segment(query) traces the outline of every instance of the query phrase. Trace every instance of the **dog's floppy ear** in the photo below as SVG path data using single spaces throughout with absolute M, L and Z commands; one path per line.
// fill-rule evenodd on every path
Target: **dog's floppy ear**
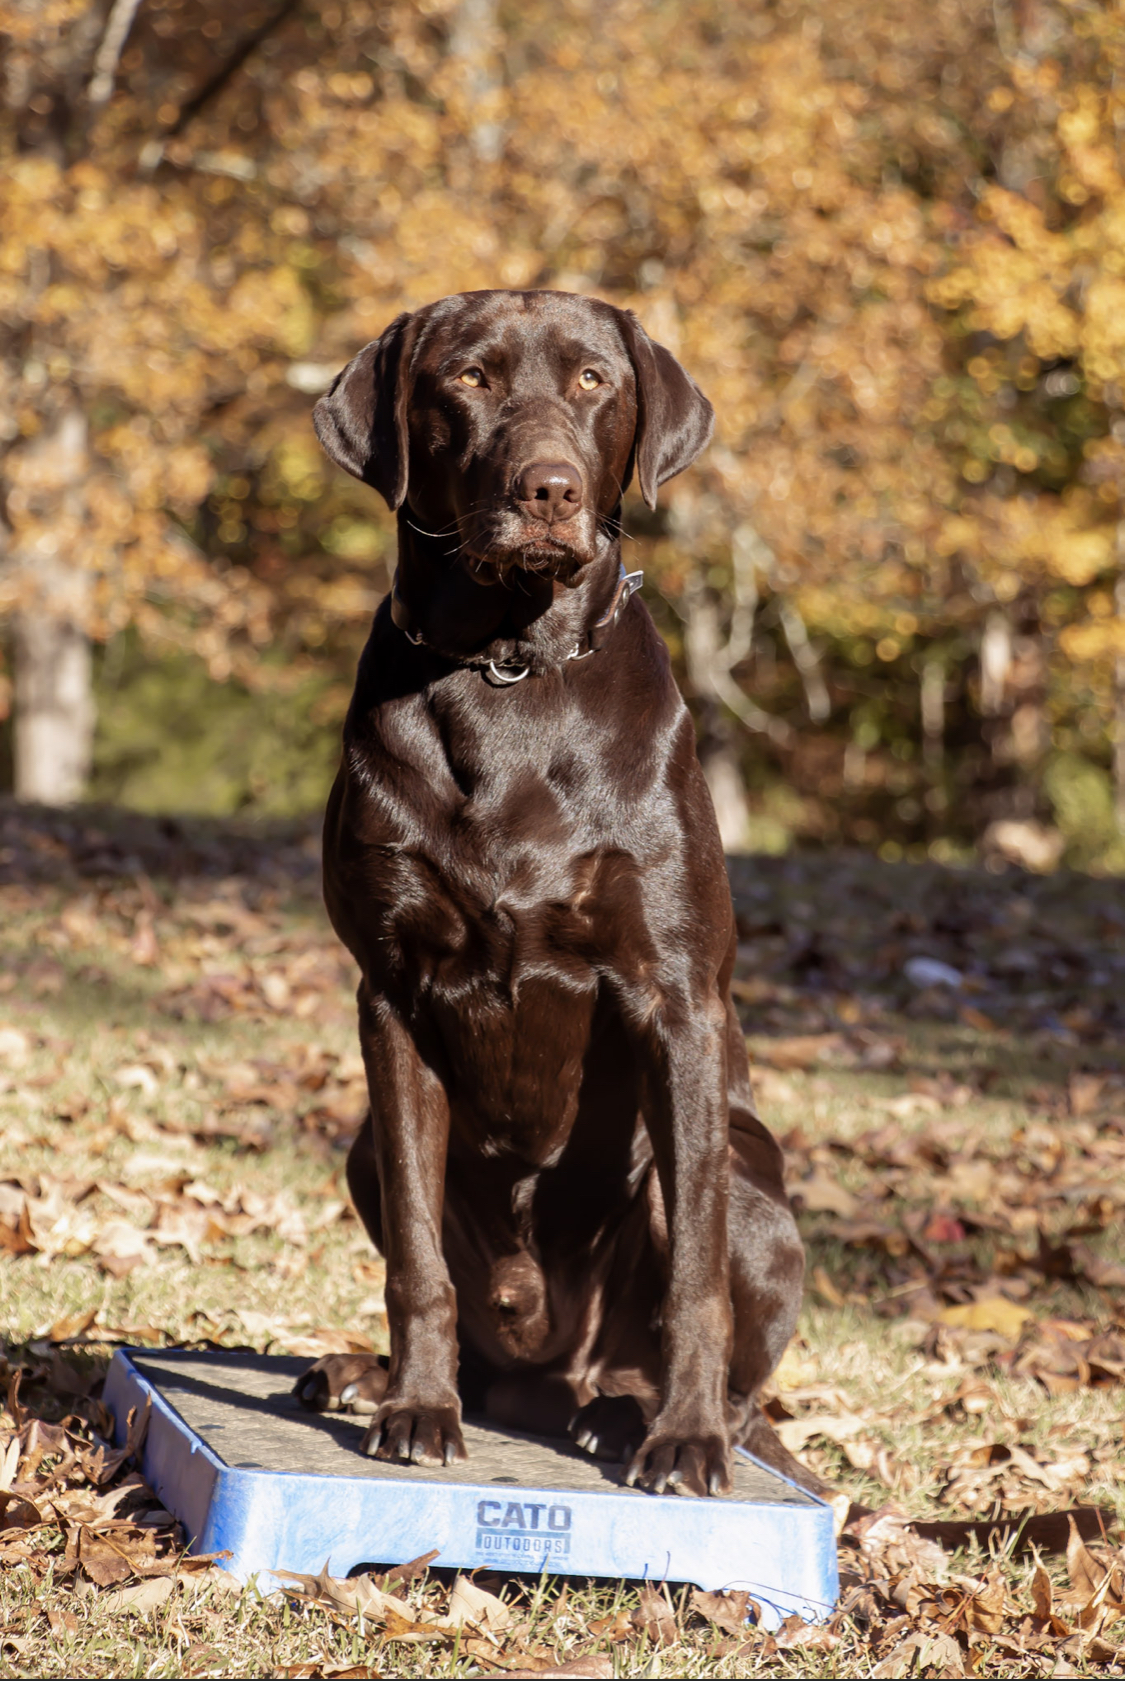
M 409 443 L 408 418 L 411 355 L 417 330 L 416 317 L 406 312 L 398 316 L 377 340 L 364 347 L 334 380 L 328 392 L 314 405 L 313 424 L 322 446 L 334 462 L 381 493 L 393 511 L 401 506 L 407 492 Z
M 711 440 L 715 414 L 709 401 L 671 353 L 650 338 L 632 311 L 618 310 L 619 322 L 634 367 L 637 393 L 637 423 L 630 468 L 635 465 L 641 495 L 649 508 L 655 508 L 658 486 L 690 465 Z M 623 490 L 632 474 L 628 469 Z

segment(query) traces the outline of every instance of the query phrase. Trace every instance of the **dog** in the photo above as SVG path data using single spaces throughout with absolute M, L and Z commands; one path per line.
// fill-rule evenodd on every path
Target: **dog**
M 687 710 L 672 677 L 667 651 L 621 562 L 622 495 L 634 474 L 646 504 L 709 443 L 713 409 L 691 377 L 628 311 L 564 292 L 491 290 L 461 294 L 398 317 L 341 372 L 313 412 L 328 457 L 381 494 L 398 516 L 398 568 L 361 657 L 324 829 L 324 895 L 332 924 L 361 969 L 357 1011 L 371 1107 L 346 1163 L 351 1198 L 385 1264 L 390 1359 L 339 1354 L 320 1359 L 296 1385 L 304 1406 L 370 1415 L 362 1450 L 383 1459 L 435 1466 L 463 1459 L 462 1405 L 512 1429 L 565 1437 L 599 1458 L 622 1463 L 629 1486 L 701 1496 L 730 1491 L 733 1444 L 809 1484 L 765 1419 L 758 1396 L 796 1326 L 804 1254 L 783 1186 L 781 1151 L 754 1111 L 745 1044 L 729 995 L 736 936 L 723 853 Z

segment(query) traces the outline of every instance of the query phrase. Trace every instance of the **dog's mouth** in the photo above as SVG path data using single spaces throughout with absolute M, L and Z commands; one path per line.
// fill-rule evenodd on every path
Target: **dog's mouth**
M 548 526 L 541 522 L 506 514 L 499 520 L 473 530 L 464 540 L 461 552 L 462 562 L 478 581 L 503 584 L 514 581 L 520 574 L 545 576 L 565 582 L 576 575 L 591 559 L 578 518 Z

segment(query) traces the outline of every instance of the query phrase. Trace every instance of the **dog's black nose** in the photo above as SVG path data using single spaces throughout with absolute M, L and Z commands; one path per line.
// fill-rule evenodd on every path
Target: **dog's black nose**
M 579 470 L 569 462 L 537 461 L 523 468 L 516 479 L 515 496 L 526 516 L 542 520 L 548 524 L 569 519 L 581 509 L 583 498 L 582 480 Z

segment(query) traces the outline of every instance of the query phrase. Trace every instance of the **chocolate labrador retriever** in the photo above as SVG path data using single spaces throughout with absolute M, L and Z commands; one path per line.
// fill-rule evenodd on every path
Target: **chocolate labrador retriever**
M 807 1481 L 768 1427 L 757 1397 L 793 1332 L 802 1284 L 803 1252 L 783 1188 L 780 1150 L 754 1113 L 745 1046 L 729 993 L 736 937 L 723 854 L 689 715 L 673 681 L 665 648 L 620 561 L 622 494 L 634 472 L 646 503 L 709 442 L 713 410 L 691 378 L 627 311 L 566 293 L 485 291 L 452 297 L 398 318 L 342 371 L 314 414 L 326 453 L 398 510 L 398 570 L 362 655 L 325 825 L 324 881 L 329 917 L 360 967 L 359 1023 L 371 1108 L 346 1164 L 353 1202 L 385 1262 L 391 1357 L 327 1356 L 297 1384 L 304 1405 L 371 1414 L 364 1452 L 425 1465 L 462 1459 L 461 1403 L 511 1428 L 570 1437 L 593 1455 L 626 1461 L 628 1484 L 700 1495 L 730 1490 L 732 1443 Z

